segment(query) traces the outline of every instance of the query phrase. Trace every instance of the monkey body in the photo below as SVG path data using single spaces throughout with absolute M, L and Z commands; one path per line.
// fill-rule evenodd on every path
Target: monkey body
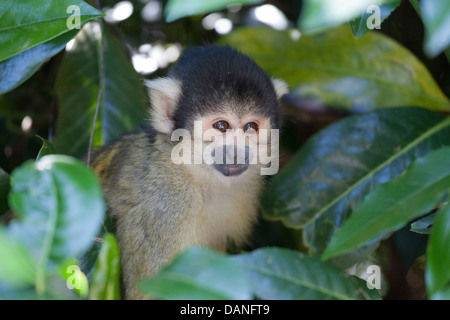
M 202 120 L 205 128 L 219 128 L 222 133 L 224 123 L 232 128 L 260 127 L 265 128 L 279 128 L 278 98 L 287 91 L 283 84 L 273 82 L 251 59 L 227 47 L 210 46 L 191 51 L 183 55 L 169 77 L 154 80 L 150 83 L 151 117 L 150 123 L 143 132 L 127 134 L 117 140 L 94 151 L 90 165 L 101 181 L 105 198 L 111 216 L 116 222 L 116 234 L 121 252 L 121 265 L 125 299 L 143 299 L 136 286 L 138 280 L 151 277 L 180 251 L 191 246 L 204 246 L 225 252 L 229 239 L 238 246 L 245 244 L 257 218 L 258 198 L 263 186 L 263 178 L 260 173 L 260 165 L 216 164 L 174 164 L 172 151 L 178 142 L 171 140 L 171 134 L 175 129 L 182 128 L 192 132 L 194 120 Z
M 149 137 L 144 133 L 126 135 L 115 143 L 99 150 L 99 154 L 91 164 L 103 183 L 103 191 L 112 217 L 116 220 L 117 228 L 116 232 L 121 248 L 122 271 L 126 297 L 133 299 L 140 297 L 133 284 L 138 280 L 154 275 L 160 267 L 170 261 L 175 253 L 190 246 L 202 246 L 225 252 L 228 239 L 239 246 L 244 244 L 257 217 L 257 198 L 262 186 L 260 179 L 248 180 L 236 186 L 218 181 L 205 181 L 203 177 L 196 177 L 188 166 L 175 165 L 171 161 L 164 141 L 155 144 L 149 153 Z

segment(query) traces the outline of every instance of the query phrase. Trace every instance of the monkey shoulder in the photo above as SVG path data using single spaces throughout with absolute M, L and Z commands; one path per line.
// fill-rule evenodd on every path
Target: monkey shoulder
M 114 210 L 113 215 L 122 215 L 134 208 L 143 208 L 139 211 L 147 211 L 157 216 L 169 211 L 180 214 L 193 210 L 199 204 L 191 200 L 199 198 L 198 191 L 184 173 L 183 169 L 173 163 L 162 138 L 158 136 L 154 137 L 149 135 L 145 130 L 141 132 L 124 135 L 115 141 L 96 150 L 93 155 L 92 168 L 100 178 L 108 207 Z

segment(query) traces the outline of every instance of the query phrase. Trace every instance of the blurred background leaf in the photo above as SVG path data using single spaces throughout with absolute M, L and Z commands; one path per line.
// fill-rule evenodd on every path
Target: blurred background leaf
M 425 42 L 424 51 L 431 57 L 435 57 L 450 45 L 450 2 L 445 0 L 422 0 L 420 4 L 422 19 L 425 25 L 426 30 L 425 35 Z
M 65 55 L 56 82 L 56 92 L 58 96 L 60 108 L 54 142 L 56 150 L 60 153 L 81 156 L 87 152 L 90 134 L 96 106 L 101 74 L 100 61 L 101 39 L 100 28 L 98 23 L 93 22 L 86 24 L 74 40 L 73 44 Z M 140 79 L 118 41 L 105 26 L 104 31 L 104 78 L 99 114 L 96 124 L 93 145 L 98 146 L 111 141 L 116 138 L 122 133 L 138 129 L 140 124 L 145 123 L 147 108 L 144 87 Z
M 381 6 L 384 5 L 392 5 L 399 2 L 398 0 L 304 0 L 302 12 L 298 22 L 299 29 L 307 34 L 322 31 L 325 29 L 339 25 L 361 15 L 369 7 L 373 5 Z
M 434 110 L 450 110 L 450 103 L 422 63 L 406 49 L 393 40 L 378 33 L 370 33 L 357 40 L 352 36 L 348 26 L 344 25 L 327 32 L 311 36 L 299 35 L 295 32 L 279 31 L 271 29 L 243 28 L 235 31 L 221 39 L 221 43 L 225 43 L 235 47 L 251 57 L 274 77 L 278 77 L 288 82 L 292 93 L 300 97 L 316 99 L 327 105 L 339 108 L 363 111 L 396 106 L 418 106 Z
M 167 22 L 171 22 L 180 18 L 190 16 L 203 14 L 224 9 L 229 6 L 234 5 L 250 4 L 254 4 L 262 2 L 264 0 L 216 0 L 212 1 L 196 0 L 184 1 L 186 0 L 168 0 L 168 1 L 165 7 L 165 14 Z

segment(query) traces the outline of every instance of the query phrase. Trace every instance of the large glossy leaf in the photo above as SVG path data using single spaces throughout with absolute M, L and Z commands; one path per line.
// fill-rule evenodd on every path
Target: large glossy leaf
M 236 263 L 225 256 L 207 249 L 197 248 L 191 248 L 182 253 L 173 260 L 171 264 L 161 270 L 158 275 L 151 279 L 142 281 L 139 286 L 142 292 L 151 296 L 169 299 L 248 299 L 251 297 L 249 285 L 246 278 L 243 270 Z
M 278 77 L 288 82 L 293 93 L 303 97 L 318 99 L 327 105 L 340 108 L 366 110 L 399 106 L 418 106 L 434 110 L 450 110 L 450 104 L 424 65 L 409 51 L 393 40 L 377 32 L 370 32 L 360 39 L 355 39 L 347 26 L 341 26 L 328 32 L 310 36 L 303 35 L 297 40 L 295 33 L 264 28 L 241 28 L 222 38 L 220 42 L 229 44 L 249 55 L 272 76 Z
M 224 9 L 228 6 L 234 4 L 254 4 L 262 2 L 264 0 L 216 0 L 212 1 L 196 0 L 184 1 L 186 0 L 169 0 L 166 5 L 165 10 L 166 21 L 171 22 L 180 18 L 189 16 L 202 14 L 214 11 L 218 11 Z
M 366 12 L 369 6 L 378 5 L 378 6 L 389 5 L 400 2 L 397 0 L 304 0 L 301 15 L 298 22 L 299 29 L 306 33 L 311 33 L 320 31 L 340 24 L 348 21 L 361 15 L 362 12 Z
M 65 54 L 56 82 L 56 87 L 59 104 L 59 112 L 54 142 L 56 150 L 61 153 L 79 156 L 86 154 L 97 101 L 101 70 L 100 64 L 101 34 L 99 24 L 92 22 L 85 25 L 75 38 L 73 44 Z M 119 42 L 111 33 L 105 25 L 104 32 L 104 77 L 99 114 L 94 137 L 94 146 L 103 144 L 117 138 L 121 133 L 138 129 L 140 124 L 144 122 L 147 117 L 146 112 L 145 95 L 141 80 L 133 68 L 130 61 L 123 51 Z
M 69 6 L 78 6 L 80 15 L 80 24 L 89 20 L 103 15 L 102 13 L 81 0 L 44 0 L 40 1 L 10 0 L 3 0 L 0 4 L 0 61 L 7 59 L 21 52 L 52 39 L 64 33 L 70 31 L 67 20 L 74 14 Z
M 320 261 L 304 254 L 292 250 L 277 248 L 264 248 L 253 251 L 252 253 L 238 255 L 232 258 L 245 269 L 251 281 L 252 290 L 259 298 L 266 299 L 304 299 L 312 300 L 339 299 L 343 300 L 356 299 L 365 299 L 367 296 L 363 294 L 364 290 L 360 285 L 356 278 L 345 276 L 341 270 L 329 264 Z
M 0 77 L 0 94 L 4 93 L 15 88 L 25 81 L 35 73 L 45 61 L 59 52 L 65 47 L 66 43 L 75 36 L 78 30 L 73 30 L 63 34 L 51 40 L 20 53 L 10 58 L 0 62 L 0 73 L 3 77 Z
M 401 228 L 411 220 L 429 212 L 437 204 L 443 193 L 447 191 L 450 187 L 450 148 L 448 147 L 430 153 L 422 158 L 415 160 L 408 168 L 404 174 L 384 184 L 377 186 L 365 199 L 333 237 L 322 256 L 325 260 L 342 254 L 359 247 L 385 233 L 395 231 Z
M 364 35 L 371 30 L 381 28 L 381 22 L 388 18 L 391 13 L 401 4 L 401 0 L 390 0 L 383 4 L 378 6 L 371 6 L 364 10 L 360 16 L 354 19 L 349 22 L 352 33 L 355 38 L 359 39 Z M 378 21 L 375 19 L 379 19 Z
M 113 234 L 106 234 L 103 238 L 103 243 L 98 256 L 90 286 L 89 299 L 94 300 L 120 300 L 120 257 L 119 246 Z
M 281 220 L 288 226 L 295 228 L 304 228 L 304 241 L 313 255 L 320 255 L 338 227 L 342 225 L 351 213 L 377 185 L 384 183 L 401 174 L 411 162 L 433 150 L 438 149 L 445 145 L 450 145 L 450 119 L 442 115 L 419 108 L 391 108 L 346 118 L 329 126 L 307 141 L 288 165 L 275 176 L 265 190 L 261 200 L 263 215 L 268 219 Z
M 422 0 L 420 3 L 421 13 L 422 19 L 425 25 L 426 32 L 424 48 L 426 53 L 431 57 L 434 57 L 443 51 L 447 47 L 450 45 L 450 2 L 447 0 Z
M 438 211 L 436 220 L 432 228 L 431 236 L 428 245 L 426 267 L 426 281 L 428 296 L 432 299 L 450 299 L 450 271 L 449 267 L 450 263 L 450 204 L 447 204 Z
M 47 269 L 53 264 L 57 264 L 68 258 L 76 257 L 90 246 L 101 225 L 104 214 L 104 205 L 100 185 L 94 173 L 89 170 L 84 164 L 70 157 L 58 155 L 51 155 L 41 158 L 38 162 L 29 161 L 13 171 L 11 190 L 9 197 L 9 201 L 11 208 L 17 215 L 19 219 L 11 223 L 7 230 L 7 235 L 13 239 L 20 240 L 27 248 L 36 263 L 36 286 L 41 293 L 45 285 Z

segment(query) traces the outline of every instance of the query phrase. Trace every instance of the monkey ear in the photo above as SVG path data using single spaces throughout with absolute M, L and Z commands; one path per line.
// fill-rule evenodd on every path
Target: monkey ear
M 274 78 L 272 78 L 272 83 L 274 87 L 278 99 L 279 99 L 284 95 L 288 93 L 289 93 L 289 89 L 287 83 L 284 81 L 280 79 Z
M 181 88 L 180 84 L 176 79 L 169 77 L 165 77 L 152 80 L 145 81 L 145 84 L 148 86 L 151 105 L 150 110 L 151 117 L 150 121 L 154 129 L 162 133 L 172 133 L 174 126 L 173 120 L 172 118 L 176 108 L 181 92 Z

